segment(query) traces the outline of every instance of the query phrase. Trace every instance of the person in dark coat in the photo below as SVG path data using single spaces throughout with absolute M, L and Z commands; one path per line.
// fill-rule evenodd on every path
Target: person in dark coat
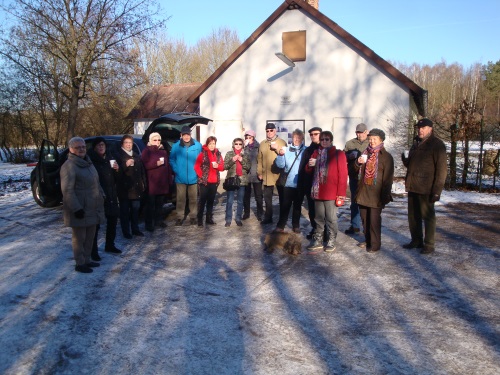
M 121 142 L 121 147 L 117 154 L 117 161 L 119 165 L 119 174 L 117 184 L 117 190 L 120 207 L 120 220 L 123 236 L 128 239 L 132 239 L 132 235 L 141 236 L 145 236 L 139 229 L 139 216 L 140 204 L 146 190 L 146 177 L 145 170 L 140 157 L 133 149 L 133 137 L 129 135 L 123 135 Z
M 93 140 L 91 149 L 88 154 L 98 173 L 100 184 L 105 194 L 104 209 L 106 220 L 106 230 L 105 251 L 111 253 L 121 253 L 121 250 L 117 249 L 114 242 L 116 237 L 116 228 L 119 215 L 119 207 L 116 186 L 116 180 L 119 168 L 118 164 L 112 155 L 107 152 L 107 145 L 103 137 L 98 137 Z M 91 257 L 95 261 L 102 260 L 98 253 L 98 247 L 97 243 L 100 226 L 99 223 L 96 228 Z
M 148 145 L 142 152 L 141 158 L 146 171 L 148 183 L 148 196 L 146 205 L 145 220 L 145 224 L 146 230 L 153 232 L 155 227 L 165 228 L 166 224 L 163 219 L 162 215 L 162 211 L 165 195 L 169 193 L 172 177 L 170 166 L 168 159 L 168 155 L 161 142 L 161 136 L 158 132 L 150 133 Z
M 77 137 L 69 139 L 69 151 L 68 158 L 61 167 L 60 174 L 63 199 L 63 216 L 65 225 L 72 228 L 72 245 L 75 262 L 75 271 L 85 273 L 91 273 L 93 267 L 98 267 L 99 263 L 91 262 L 91 254 L 96 226 L 104 220 L 104 193 L 100 185 L 97 171 L 86 153 L 86 145 L 84 139 Z
M 407 249 L 421 248 L 420 254 L 429 254 L 434 252 L 435 244 L 436 220 L 434 204 L 439 200 L 447 177 L 447 161 L 446 148 L 443 142 L 433 134 L 433 121 L 425 118 L 418 121 L 416 125 L 418 133 L 407 157 L 403 152 L 402 160 L 407 170 L 405 181 L 405 187 L 408 194 L 408 217 L 411 241 L 402 247 Z M 423 231 L 422 220 L 425 228 L 425 237 Z
M 316 223 L 317 225 L 311 243 L 307 248 L 312 253 L 324 248 L 323 247 L 325 226 L 328 226 L 329 237 L 323 251 L 332 252 L 336 249 L 335 243 L 338 230 L 338 220 L 337 215 L 338 207 L 343 206 L 347 187 L 347 165 L 345 153 L 337 149 L 332 145 L 333 135 L 330 131 L 322 131 L 320 137 L 320 148 L 313 153 L 306 167 L 307 173 L 313 174 L 313 182 L 311 190 L 311 195 L 315 201 Z
M 206 224 L 211 225 L 215 225 L 216 224 L 213 218 L 213 206 L 218 186 L 220 183 L 220 172 L 224 170 L 224 161 L 219 150 L 216 147 L 217 138 L 213 136 L 209 136 L 206 141 L 206 142 L 196 160 L 194 168 L 198 177 L 199 197 L 197 220 L 198 222 L 198 226 L 203 226 L 203 213 L 206 205 Z
M 311 139 L 311 143 L 304 151 L 299 166 L 298 178 L 297 183 L 297 187 L 307 200 L 308 210 L 308 214 L 311 226 L 311 230 L 306 239 L 311 239 L 314 233 L 316 227 L 315 216 L 315 204 L 314 200 L 311 196 L 311 192 L 313 177 L 313 175 L 306 172 L 306 166 L 313 153 L 320 147 L 320 135 L 323 130 L 319 127 L 314 127 L 308 130 L 308 132 Z
M 392 156 L 384 147 L 385 133 L 379 129 L 372 129 L 368 135 L 368 139 L 369 145 L 366 149 L 356 161 L 354 167 L 359 171 L 359 180 L 357 189 L 353 198 L 359 207 L 364 230 L 367 252 L 374 253 L 380 250 L 381 244 L 381 225 L 382 221 L 381 216 L 382 210 L 392 199 L 391 192 L 394 173 L 394 161 Z
M 244 204 L 243 202 L 244 210 L 242 220 L 247 220 L 250 216 L 250 209 L 251 193 L 253 188 L 254 197 L 256 204 L 256 216 L 258 221 L 261 221 L 264 213 L 263 206 L 263 195 L 262 180 L 258 179 L 257 168 L 257 162 L 260 143 L 255 139 L 256 135 L 255 131 L 251 130 L 247 130 L 245 133 L 245 140 L 244 153 L 248 155 L 251 166 L 247 176 L 248 178 L 248 183 L 245 187 Z

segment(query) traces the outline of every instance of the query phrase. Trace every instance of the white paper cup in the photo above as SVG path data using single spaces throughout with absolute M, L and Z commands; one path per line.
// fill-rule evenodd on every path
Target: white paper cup
M 244 146 L 247 146 L 249 144 L 249 140 L 248 139 L 244 141 Z
M 282 146 L 282 150 L 286 152 L 287 148 L 287 146 Z
M 315 166 L 316 164 L 316 159 L 314 158 L 310 158 L 309 163 L 310 166 Z
M 116 160 L 111 160 L 109 161 L 110 163 L 111 168 L 114 168 L 114 164 L 116 163 Z
M 163 165 L 164 162 L 164 157 L 160 157 L 159 159 Z
M 409 156 L 409 150 L 404 150 L 404 154 L 405 158 L 408 158 Z
M 362 155 L 361 156 L 361 157 L 363 160 L 365 164 L 367 161 L 368 155 L 364 154 Z
M 212 164 L 213 168 L 216 168 L 217 166 L 217 162 L 213 161 Z
M 131 162 L 130 166 L 134 166 L 135 162 L 134 159 L 130 159 L 131 161 Z

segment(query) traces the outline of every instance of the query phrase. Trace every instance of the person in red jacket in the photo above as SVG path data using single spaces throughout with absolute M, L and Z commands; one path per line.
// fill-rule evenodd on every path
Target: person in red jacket
M 213 206 L 218 186 L 220 182 L 220 171 L 224 171 L 224 163 L 220 152 L 216 147 L 217 137 L 211 136 L 207 138 L 206 142 L 196 160 L 194 167 L 196 173 L 198 177 L 199 196 L 197 220 L 198 220 L 198 226 L 203 226 L 203 213 L 206 205 L 206 224 L 212 225 L 216 224 L 213 219 Z
M 315 252 L 323 248 L 323 236 L 325 224 L 327 226 L 330 234 L 326 245 L 324 249 L 327 253 L 335 250 L 335 242 L 338 230 L 337 212 L 337 208 L 344 204 L 347 187 L 347 166 L 346 157 L 344 152 L 335 148 L 332 144 L 333 140 L 333 134 L 329 131 L 322 131 L 320 137 L 320 147 L 312 155 L 306 167 L 306 173 L 313 173 L 313 180 L 311 192 L 311 196 L 315 202 L 315 220 L 317 225 L 315 229 L 311 243 L 307 248 L 311 252 Z

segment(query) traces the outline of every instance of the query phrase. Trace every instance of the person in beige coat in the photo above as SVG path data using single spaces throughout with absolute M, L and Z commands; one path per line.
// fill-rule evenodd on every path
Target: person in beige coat
M 60 171 L 63 200 L 63 216 L 65 225 L 72 228 L 72 245 L 74 257 L 76 264 L 75 271 L 85 273 L 91 273 L 93 267 L 98 267 L 99 263 L 91 261 L 91 253 L 97 224 L 104 222 L 104 194 L 99 182 L 98 174 L 90 159 L 86 154 L 86 148 L 85 141 L 79 137 L 75 137 L 69 140 L 69 152 L 67 161 L 63 164 Z
M 259 147 L 257 172 L 259 179 L 263 181 L 263 193 L 265 205 L 265 210 L 264 217 L 261 224 L 271 224 L 273 221 L 273 214 L 272 199 L 275 185 L 278 180 L 280 175 L 280 171 L 274 162 L 279 152 L 282 148 L 287 146 L 287 143 L 276 135 L 276 127 L 274 123 L 266 123 L 266 139 L 260 143 Z M 278 193 L 280 197 L 280 205 L 283 190 L 283 186 L 278 186 Z

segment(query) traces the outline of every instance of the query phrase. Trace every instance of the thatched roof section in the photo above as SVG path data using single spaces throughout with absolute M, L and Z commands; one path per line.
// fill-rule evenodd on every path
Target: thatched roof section
M 168 113 L 179 112 L 187 112 L 199 114 L 199 103 L 190 103 L 186 99 L 195 92 L 200 87 L 201 83 L 189 83 L 187 84 L 182 84 L 160 85 L 154 87 L 144 95 L 131 112 L 127 115 L 126 119 L 153 119 Z

